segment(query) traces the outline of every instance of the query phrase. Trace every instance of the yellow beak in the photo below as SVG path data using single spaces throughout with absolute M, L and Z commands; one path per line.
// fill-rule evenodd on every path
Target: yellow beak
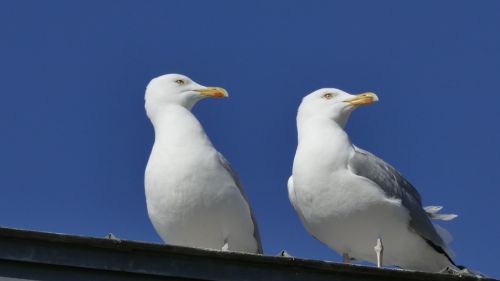
M 354 96 L 354 97 L 343 101 L 349 103 L 352 105 L 356 106 L 370 104 L 375 102 L 379 100 L 378 99 L 377 95 L 371 92 L 366 92 Z
M 223 97 L 228 97 L 228 94 L 226 90 L 220 87 L 205 87 L 205 88 L 194 90 L 200 93 L 200 95 L 204 96 L 220 98 Z

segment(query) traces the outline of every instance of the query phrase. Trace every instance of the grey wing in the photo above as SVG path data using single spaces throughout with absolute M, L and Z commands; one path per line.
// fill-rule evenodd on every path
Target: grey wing
M 243 197 L 246 201 L 250 211 L 253 224 L 254 228 L 254 233 L 253 233 L 255 240 L 256 238 L 258 248 L 258 252 L 256 253 L 262 254 L 263 252 L 261 240 L 259 231 L 255 215 L 252 208 L 251 209 L 250 203 L 241 183 L 238 176 L 232 168 L 230 164 L 220 152 L 218 152 L 219 160 L 224 168 L 226 169 L 233 179 L 235 183 Z
M 409 182 L 393 167 L 374 155 L 366 151 L 354 146 L 355 152 L 354 156 L 350 159 L 349 166 L 352 171 L 359 176 L 367 178 L 376 183 L 384 192 L 387 196 L 401 200 L 402 205 L 409 211 L 410 217 L 410 228 L 422 237 L 437 251 L 446 255 L 451 262 L 451 259 L 447 253 L 447 246 L 434 227 L 428 216 L 427 212 L 423 209 L 420 195 L 410 182 Z

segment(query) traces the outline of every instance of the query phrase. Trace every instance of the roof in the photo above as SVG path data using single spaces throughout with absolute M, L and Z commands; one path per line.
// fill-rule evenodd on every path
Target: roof
M 392 269 L 381 269 L 367 266 L 351 265 L 289 257 L 282 257 L 208 250 L 134 241 L 89 237 L 6 228 L 0 227 L 0 280 L 278 280 L 330 280 L 438 280 L 464 280 L 480 280 L 475 278 Z

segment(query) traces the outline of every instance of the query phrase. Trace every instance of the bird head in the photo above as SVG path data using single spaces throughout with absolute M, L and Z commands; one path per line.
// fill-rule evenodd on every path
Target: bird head
M 330 119 L 338 123 L 343 128 L 351 112 L 360 105 L 372 104 L 371 103 L 378 101 L 378 97 L 374 93 L 368 92 L 355 95 L 350 94 L 338 89 L 332 88 L 324 88 L 315 91 L 304 97 L 299 108 L 298 118 L 306 119 L 307 118 L 325 118 Z
M 207 87 L 199 84 L 186 76 L 178 74 L 167 74 L 155 78 L 150 81 L 146 89 L 145 98 L 145 105 L 148 115 L 152 114 L 156 111 L 163 109 L 165 105 L 173 104 L 182 106 L 189 110 L 200 100 L 207 97 L 213 97 L 218 98 L 223 97 L 227 97 L 228 93 L 225 89 L 218 87 Z

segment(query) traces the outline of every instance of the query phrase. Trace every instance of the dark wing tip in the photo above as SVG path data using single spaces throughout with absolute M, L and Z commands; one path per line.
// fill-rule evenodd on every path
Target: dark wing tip
M 435 244 L 432 241 L 421 236 L 424 240 L 429 245 L 436 251 L 441 254 L 442 254 L 455 266 L 456 266 L 455 262 L 453 260 L 448 254 L 442 247 Z

